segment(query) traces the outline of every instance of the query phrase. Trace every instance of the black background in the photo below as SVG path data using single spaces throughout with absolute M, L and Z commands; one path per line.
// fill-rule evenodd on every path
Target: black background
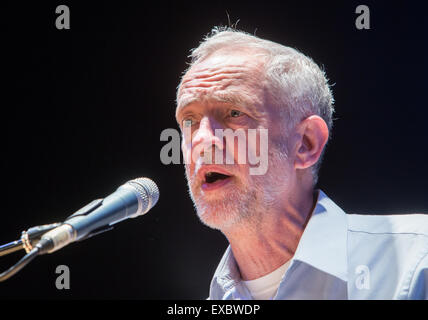
M 141 176 L 151 177 L 160 187 L 160 200 L 156 207 L 144 217 L 122 222 L 112 231 L 49 255 L 41 256 L 12 278 L 0 285 L 0 298 L 63 299 L 203 299 L 207 297 L 210 280 L 227 244 L 221 233 L 208 229 L 199 222 L 189 198 L 182 165 L 162 165 L 159 154 L 164 142 L 160 141 L 160 133 L 167 128 L 175 128 L 175 91 L 182 73 L 187 66 L 189 52 L 213 26 L 239 21 L 238 28 L 264 38 L 297 48 L 323 66 L 333 86 L 336 109 L 333 137 L 328 147 L 318 186 L 348 213 L 367 213 L 374 214 L 427 212 L 427 102 L 427 16 L 419 2 L 363 1 L 291 1 L 253 2 L 217 1 L 181 2 L 75 2 L 67 1 L 2 3 L 0 8 L 1 36 L 1 127 L 2 203 L 0 225 L 0 244 L 19 238 L 21 231 L 32 226 L 59 221 L 94 199 L 105 197 L 126 181 Z M 55 286 L 55 267 L 62 264 L 69 265 L 71 289 L 59 291 Z M 71 15 L 71 30 L 57 30 L 55 8 L 61 4 L 69 5 Z M 360 4 L 369 5 L 371 17 L 371 30 L 357 30 L 355 8 Z M 22 256 L 22 251 L 0 259 L 1 272 Z

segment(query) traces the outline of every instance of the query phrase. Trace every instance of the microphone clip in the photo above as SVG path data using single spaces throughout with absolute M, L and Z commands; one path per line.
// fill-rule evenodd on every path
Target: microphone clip
M 96 209 L 102 205 L 104 199 L 96 199 L 91 202 L 68 217 L 66 219 L 63 223 L 67 223 L 67 220 L 79 216 L 85 216 L 89 214 Z M 94 236 L 113 229 L 113 226 L 107 225 L 102 227 L 101 227 L 94 230 L 84 237 L 78 240 L 78 242 L 85 240 Z

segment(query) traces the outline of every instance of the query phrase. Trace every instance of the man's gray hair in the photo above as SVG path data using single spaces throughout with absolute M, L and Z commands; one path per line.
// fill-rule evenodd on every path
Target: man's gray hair
M 191 51 L 191 63 L 189 68 L 202 61 L 215 52 L 221 49 L 255 49 L 266 58 L 265 74 L 268 85 L 267 91 L 274 104 L 280 108 L 280 112 L 284 121 L 283 126 L 286 132 L 304 119 L 311 115 L 318 115 L 325 121 L 330 133 L 333 125 L 332 117 L 334 112 L 334 99 L 325 73 L 314 61 L 297 50 L 271 41 L 265 40 L 230 27 L 215 27 L 204 39 L 199 46 Z M 315 184 L 318 178 L 318 173 L 324 150 L 319 160 L 312 168 Z

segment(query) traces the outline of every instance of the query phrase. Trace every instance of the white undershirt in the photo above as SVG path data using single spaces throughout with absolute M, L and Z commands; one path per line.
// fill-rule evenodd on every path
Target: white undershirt
M 280 267 L 272 272 L 266 275 L 259 278 L 253 280 L 243 281 L 243 282 L 249 290 L 252 296 L 256 300 L 268 300 L 272 299 L 275 295 L 278 289 L 280 283 L 291 261 L 291 259 Z

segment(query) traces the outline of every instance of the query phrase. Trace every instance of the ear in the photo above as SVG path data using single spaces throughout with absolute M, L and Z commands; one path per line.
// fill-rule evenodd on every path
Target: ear
M 296 150 L 294 165 L 296 169 L 305 169 L 310 167 L 315 164 L 318 160 L 328 139 L 329 131 L 326 123 L 320 116 L 312 115 L 301 122 L 296 128 L 298 134 L 298 138 L 295 150 Z

